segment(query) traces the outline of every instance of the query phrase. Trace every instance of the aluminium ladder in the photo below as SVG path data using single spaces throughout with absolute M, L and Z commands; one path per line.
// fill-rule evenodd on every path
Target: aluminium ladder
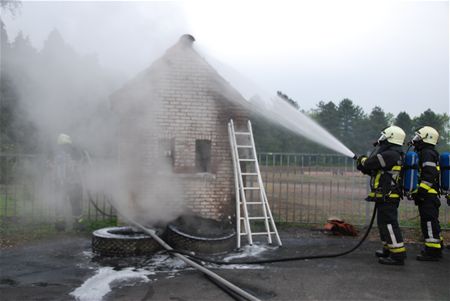
M 272 244 L 272 235 L 275 235 L 278 246 L 282 245 L 268 202 L 261 175 L 257 158 L 251 123 L 247 121 L 247 131 L 235 131 L 233 120 L 229 120 L 228 127 L 233 162 L 236 202 L 237 249 L 241 247 L 241 236 L 246 236 L 249 244 L 253 245 L 253 236 L 260 235 L 267 235 L 268 244 Z M 252 229 L 258 221 L 263 221 L 265 231 L 257 232 L 253 232 Z M 256 199 L 253 192 L 259 192 Z M 251 201 L 247 201 L 249 194 L 252 198 Z

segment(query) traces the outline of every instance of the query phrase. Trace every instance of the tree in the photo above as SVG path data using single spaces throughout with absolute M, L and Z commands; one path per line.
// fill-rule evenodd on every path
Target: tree
M 352 138 L 354 141 L 352 145 L 354 151 L 361 153 L 365 153 L 371 149 L 373 142 L 377 140 L 380 135 L 381 130 L 387 127 L 389 123 L 389 117 L 380 107 L 376 106 L 372 110 L 368 117 L 363 113 L 361 117 L 355 123 L 356 129 Z
M 358 150 L 359 143 L 355 138 L 358 131 L 358 125 L 360 125 L 362 119 L 365 117 L 362 108 L 354 105 L 350 99 L 343 99 L 338 106 L 338 116 L 339 120 L 338 129 L 338 137 L 342 143 L 343 143 L 348 147 L 353 150 Z
M 36 59 L 37 51 L 32 45 L 28 36 L 24 36 L 22 32 L 19 32 L 14 41 L 11 45 L 11 51 L 15 53 L 9 57 L 10 61 L 15 65 L 13 69 L 25 69 L 24 67 L 29 64 L 33 64 Z
M 319 124 L 325 128 L 332 134 L 336 136 L 340 135 L 339 134 L 339 122 L 338 107 L 331 101 L 327 103 L 320 101 L 316 108 L 313 112 L 313 117 Z
M 282 91 L 277 91 L 277 96 L 284 100 L 290 104 L 298 110 L 299 110 L 300 107 L 298 103 L 287 95 L 281 92 Z
M 395 119 L 395 125 L 399 126 L 400 127 L 405 131 L 407 139 L 413 135 L 413 122 L 410 117 L 408 113 L 404 112 L 400 112 Z
M 373 130 L 373 132 L 377 132 L 377 133 L 382 129 L 386 128 L 388 125 L 388 117 L 385 113 L 380 107 L 376 106 L 372 110 L 369 116 L 369 122 Z
M 16 0 L 0 0 L 0 8 L 10 13 L 14 16 L 17 12 L 19 9 L 21 5 L 21 2 Z
M 413 119 L 413 124 L 415 128 L 419 128 L 425 126 L 430 126 L 434 128 L 439 132 L 440 136 L 438 147 L 439 151 L 449 150 L 450 148 L 449 144 L 450 140 L 449 135 L 449 116 L 445 113 L 441 115 L 435 113 L 430 109 L 428 109 L 419 116 Z
M 420 116 L 413 119 L 414 125 L 415 128 L 419 128 L 423 126 L 430 126 L 434 128 L 439 131 L 439 130 L 443 128 L 443 123 L 442 125 L 443 120 L 435 113 L 430 109 L 425 110 Z

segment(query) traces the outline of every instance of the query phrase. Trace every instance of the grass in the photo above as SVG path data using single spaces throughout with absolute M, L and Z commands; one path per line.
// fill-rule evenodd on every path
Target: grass
M 110 218 L 112 219 L 99 220 L 95 221 L 91 220 L 84 220 L 80 223 L 83 225 L 83 232 L 87 232 L 89 233 L 93 231 L 101 228 L 117 226 L 117 218 Z
M 2 222 L 0 225 L 0 249 L 4 248 L 8 248 L 13 246 L 27 242 L 38 240 L 50 237 L 57 233 L 53 225 L 46 223 L 40 223 L 26 224 L 10 222 Z
M 6 218 L 0 219 L 0 249 L 9 248 L 18 245 L 44 239 L 47 239 L 61 235 L 62 233 L 67 234 L 74 234 L 76 233 L 89 235 L 94 230 L 106 227 L 117 226 L 117 219 L 109 219 L 93 221 L 91 220 L 83 220 L 77 231 L 73 230 L 73 231 L 62 232 L 57 230 L 54 223 L 44 222 L 32 222 L 17 218 L 16 219 Z
M 9 197 L 1 196 L 0 194 L 0 217 L 7 216 L 15 216 L 18 209 L 18 203 L 16 199 Z

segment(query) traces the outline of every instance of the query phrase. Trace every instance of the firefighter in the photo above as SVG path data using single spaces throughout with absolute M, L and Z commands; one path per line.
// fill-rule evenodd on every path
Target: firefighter
M 390 126 L 382 130 L 380 137 L 374 145 L 375 148 L 370 156 L 360 156 L 357 160 L 357 169 L 363 173 L 370 176 L 370 192 L 366 200 L 375 202 L 377 209 L 377 222 L 380 238 L 383 244 L 383 249 L 374 252 L 380 264 L 393 265 L 403 265 L 406 258 L 406 251 L 398 221 L 398 208 L 402 193 L 400 182 L 400 175 L 403 159 L 403 154 L 402 147 L 405 137 L 405 133 L 399 126 Z
M 415 258 L 420 261 L 439 261 L 442 256 L 442 239 L 440 236 L 439 210 L 441 204 L 439 198 L 439 177 L 440 173 L 439 164 L 439 153 L 435 150 L 435 146 L 438 142 L 439 134 L 435 129 L 429 126 L 424 126 L 416 131 L 414 136 L 410 142 L 413 146 L 418 155 L 419 161 L 419 177 L 417 190 L 413 192 L 412 196 L 419 209 L 421 228 L 424 239 L 424 247 L 420 254 Z
M 71 137 L 65 134 L 60 134 L 57 139 L 57 146 L 55 155 L 53 161 L 55 173 L 57 188 L 61 195 L 62 200 L 62 204 L 59 204 L 59 218 L 66 216 L 65 212 L 66 212 L 65 208 L 69 208 L 68 218 L 64 218 L 66 221 L 65 226 L 63 221 L 59 221 L 56 226 L 61 230 L 68 228 L 69 230 L 82 228 L 82 203 L 83 191 L 81 181 L 81 174 L 80 170 L 83 157 L 83 153 L 73 145 Z

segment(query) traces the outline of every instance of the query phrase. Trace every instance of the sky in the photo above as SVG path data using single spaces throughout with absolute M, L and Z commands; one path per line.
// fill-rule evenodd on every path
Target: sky
M 96 54 L 102 65 L 129 78 L 146 68 L 183 34 L 190 33 L 195 37 L 197 46 L 206 54 L 229 66 L 261 88 L 273 94 L 280 90 L 299 103 L 301 108 L 307 111 L 316 108 L 318 101 L 337 102 L 347 97 L 369 114 L 374 105 L 394 114 L 404 111 L 415 117 L 429 108 L 438 113 L 449 113 L 449 1 L 376 1 L 364 0 L 244 1 L 191 1 L 179 2 L 127 1 L 50 1 L 44 2 L 24 1 L 15 17 L 2 11 L 2 18 L 11 41 L 21 31 L 28 36 L 36 48 L 40 49 L 51 30 L 58 29 L 68 44 L 83 54 Z

